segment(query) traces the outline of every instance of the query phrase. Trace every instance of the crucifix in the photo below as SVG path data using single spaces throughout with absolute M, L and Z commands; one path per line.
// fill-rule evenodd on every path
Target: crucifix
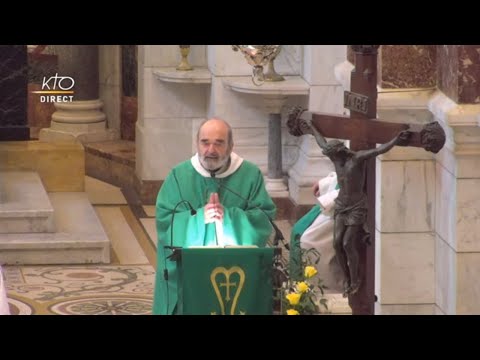
M 376 119 L 377 103 L 377 51 L 380 45 L 351 45 L 355 55 L 355 66 L 351 74 L 351 90 L 344 93 L 344 107 L 350 110 L 350 116 L 309 112 L 297 107 L 290 111 L 287 126 L 291 135 L 298 136 L 312 134 L 325 155 L 331 159 L 335 166 L 340 187 L 339 194 L 335 202 L 334 246 L 336 255 L 344 274 L 344 296 L 348 296 L 349 304 L 354 315 L 374 314 L 374 303 L 376 299 L 374 292 L 375 234 L 375 157 L 388 151 L 395 146 L 408 146 L 421 147 L 436 154 L 445 144 L 445 132 L 437 121 L 423 125 L 400 123 L 390 123 Z M 350 140 L 350 150 L 337 140 L 326 141 L 325 137 Z

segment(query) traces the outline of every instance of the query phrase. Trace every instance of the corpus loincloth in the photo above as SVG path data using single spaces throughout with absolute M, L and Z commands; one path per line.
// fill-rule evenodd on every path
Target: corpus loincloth
M 358 225 L 362 225 L 363 234 L 362 237 L 364 243 L 371 244 L 370 238 L 370 234 L 367 223 L 367 218 L 368 208 L 367 197 L 364 193 L 364 195 L 359 201 L 352 205 L 345 205 L 342 201 L 337 198 L 335 200 L 335 207 L 334 218 L 335 222 L 340 221 L 347 226 Z
M 359 201 L 351 205 L 347 205 L 337 198 L 335 201 L 335 210 L 334 215 L 335 221 L 342 221 L 346 226 L 355 225 L 365 225 L 367 218 L 368 204 L 366 195 L 364 195 Z

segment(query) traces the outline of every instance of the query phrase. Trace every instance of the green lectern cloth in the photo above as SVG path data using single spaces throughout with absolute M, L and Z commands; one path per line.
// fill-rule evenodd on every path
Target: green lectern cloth
M 194 314 L 203 315 L 272 315 L 272 275 L 274 248 L 188 248 L 182 250 L 179 266 L 178 309 L 179 314 L 190 315 Z

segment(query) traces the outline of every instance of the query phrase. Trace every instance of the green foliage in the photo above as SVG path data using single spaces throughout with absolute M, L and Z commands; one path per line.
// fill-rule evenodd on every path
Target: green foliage
M 312 315 L 320 313 L 320 305 L 328 311 L 327 301 L 324 297 L 324 292 L 327 287 L 323 284 L 323 280 L 316 276 L 317 272 L 316 267 L 320 260 L 320 253 L 315 249 L 298 249 L 300 256 L 296 257 L 292 256 L 290 261 L 296 263 L 289 267 L 291 269 L 296 269 L 295 274 L 291 274 L 283 284 L 281 294 L 282 314 L 293 315 Z

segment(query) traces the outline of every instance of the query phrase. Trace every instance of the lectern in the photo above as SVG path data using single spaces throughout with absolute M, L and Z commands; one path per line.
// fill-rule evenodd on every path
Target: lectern
M 273 311 L 273 299 L 272 276 L 275 248 L 252 248 L 248 247 L 214 248 L 203 247 L 205 248 L 191 248 L 175 249 L 172 260 L 177 261 L 178 277 L 178 298 L 177 313 L 185 315 L 271 315 Z

